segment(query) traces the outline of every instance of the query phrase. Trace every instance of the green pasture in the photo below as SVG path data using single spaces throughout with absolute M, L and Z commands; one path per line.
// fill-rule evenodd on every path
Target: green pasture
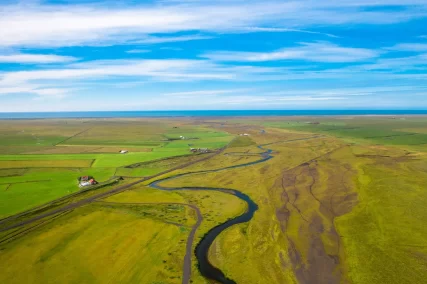
M 36 168 L 45 167 L 50 168 L 63 167 L 67 167 L 69 168 L 74 167 L 78 168 L 83 167 L 91 167 L 93 160 L 87 160 L 89 159 L 85 160 L 16 160 L 18 161 L 12 160 L 6 160 L 0 161 L 0 168 L 4 169 L 25 168 Z
M 59 136 L 36 136 L 24 134 L 15 134 L 12 136 L 8 136 L 7 134 L 3 133 L 0 137 L 0 145 L 5 146 L 43 146 L 54 145 L 65 139 L 65 137 Z
M 193 125 L 177 124 L 159 120 L 95 120 L 45 120 L 13 121 L 0 125 L 0 206 L 0 218 L 21 212 L 63 196 L 81 190 L 77 185 L 77 177 L 85 175 L 92 175 L 100 182 L 108 180 L 114 176 L 125 176 L 138 177 L 156 174 L 177 165 L 176 161 L 169 164 L 162 162 L 130 169 L 124 167 L 134 164 L 160 160 L 171 157 L 190 155 L 189 147 L 214 149 L 225 147 L 233 137 L 227 133 Z M 167 141 L 166 139 L 180 136 L 191 137 L 195 139 Z M 128 154 L 117 153 L 122 149 L 128 149 Z
M 356 119 L 344 119 L 340 117 L 334 118 L 329 117 L 325 118 L 314 117 L 312 118 L 287 118 L 276 121 L 272 121 L 260 122 L 264 125 L 270 127 L 286 128 L 293 130 L 318 133 L 336 136 L 340 138 L 361 140 L 365 140 L 372 143 L 390 145 L 418 145 L 427 144 L 427 120 L 424 118 L 405 118 L 405 119 L 386 117 L 360 117 Z
M 77 177 L 84 175 L 93 175 L 99 182 L 103 182 L 114 176 L 115 168 L 97 168 L 65 169 L 55 168 L 50 169 L 38 168 L 26 170 L 24 175 L 5 177 L 0 177 L 0 185 L 9 185 L 7 190 L 0 190 L 0 218 L 15 214 L 43 204 L 68 194 L 74 193 L 80 190 L 77 184 Z
M 145 162 L 133 164 L 129 166 L 117 168 L 116 172 L 116 176 L 135 177 L 142 177 L 147 176 L 154 175 L 178 166 L 184 164 L 188 163 L 195 160 L 200 159 L 200 155 L 195 154 L 173 157 Z
M 229 136 L 229 134 L 225 132 L 213 131 L 211 129 L 197 128 L 195 129 L 174 129 L 164 134 L 164 136 L 168 137 L 169 138 L 180 138 L 180 136 L 182 136 L 189 139 L 194 138 L 202 139 L 207 138 L 220 137 L 224 137 Z
M 117 169 L 116 174 L 117 176 L 132 177 L 141 177 L 148 176 L 156 174 L 160 172 L 164 169 L 160 168 L 123 168 L 123 167 Z
M 390 117 L 272 117 L 228 120 L 220 127 L 234 133 L 248 132 L 250 136 L 234 136 L 194 119 L 110 119 L 13 121 L 0 125 L 0 136 L 10 142 L 0 142 L 0 219 L 13 215 L 79 191 L 76 180 L 79 176 L 92 175 L 100 182 L 111 180 L 113 176 L 125 176 L 125 184 L 144 176 L 153 175 L 211 155 L 190 153 L 189 148 L 217 149 L 230 145 L 225 152 L 190 166 L 163 175 L 157 179 L 177 174 L 214 169 L 224 170 L 183 176 L 162 182 L 162 186 L 230 188 L 244 192 L 259 205 L 251 221 L 230 228 L 220 234 L 209 250 L 209 261 L 237 283 L 391 283 L 424 283 L 427 276 L 427 208 L 427 153 L 427 119 L 422 117 Z M 5 283 L 100 283 L 106 282 L 129 283 L 181 283 L 182 269 L 186 239 L 196 216 L 189 204 L 200 208 L 203 220 L 195 235 L 192 251 L 204 234 L 219 224 L 246 211 L 246 204 L 234 196 L 218 191 L 189 190 L 163 191 L 143 186 L 151 182 L 147 180 L 123 192 L 78 208 L 33 230 L 26 231 L 33 223 L 3 234 L 27 232 L 12 240 L 0 244 L 1 281 Z M 262 151 L 255 146 L 269 143 L 274 157 L 262 163 L 231 169 L 223 168 L 259 160 Z M 64 205 L 115 188 L 108 186 L 65 199 Z M 192 283 L 205 283 L 192 253 Z M 117 202 L 134 203 L 183 203 L 187 205 L 150 204 L 117 204 Z M 129 149 L 129 154 L 118 154 L 119 149 Z M 30 141 L 12 142 L 23 137 Z M 312 133 L 325 134 L 317 138 Z

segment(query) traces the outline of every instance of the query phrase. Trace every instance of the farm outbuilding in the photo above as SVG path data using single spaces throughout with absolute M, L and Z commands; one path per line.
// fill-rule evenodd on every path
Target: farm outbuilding
M 190 148 L 190 151 L 194 153 L 208 153 L 211 151 L 207 148 Z
M 84 187 L 92 185 L 96 185 L 98 182 L 91 176 L 83 176 L 78 178 L 79 183 L 79 187 Z

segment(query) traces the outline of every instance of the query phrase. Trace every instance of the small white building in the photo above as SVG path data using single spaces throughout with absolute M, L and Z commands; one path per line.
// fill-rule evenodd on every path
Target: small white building
M 129 152 L 126 150 L 122 150 L 121 149 L 120 154 L 125 154 Z

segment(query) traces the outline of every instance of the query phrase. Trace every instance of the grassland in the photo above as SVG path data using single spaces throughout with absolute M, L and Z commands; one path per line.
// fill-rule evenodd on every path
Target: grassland
M 427 134 L 425 128 L 427 119 L 422 117 L 347 117 L 339 118 L 308 117 L 300 118 L 284 119 L 280 121 L 270 121 L 256 122 L 269 127 L 276 127 L 299 131 L 319 133 L 330 135 L 356 142 L 372 143 L 384 145 L 396 145 L 409 147 L 413 145 L 420 145 L 427 144 Z
M 188 230 L 185 226 L 178 226 L 170 223 L 159 221 L 161 217 L 155 219 L 144 216 L 143 209 L 134 212 L 125 208 L 114 208 L 98 205 L 93 205 L 68 214 L 57 221 L 29 234 L 16 242 L 0 254 L 0 264 L 2 272 L 0 278 L 2 283 L 104 283 L 108 282 L 133 283 L 156 283 L 159 279 L 163 279 L 165 283 L 180 283 L 181 271 L 181 259 L 184 253 L 184 248 L 176 245 L 187 238 Z
M 225 146 L 232 138 L 227 132 L 215 131 L 200 125 L 194 125 L 188 121 L 179 121 L 172 123 L 149 119 L 141 120 L 75 120 L 18 120 L 8 121 L 0 124 L 0 178 L 0 184 L 7 186 L 7 190 L 0 191 L 0 218 L 6 217 L 78 191 L 77 178 L 83 175 L 92 175 L 100 182 L 104 182 L 116 176 L 141 177 L 156 174 L 180 163 L 185 161 L 185 157 L 174 162 L 159 162 L 153 164 L 149 162 L 180 156 L 190 156 L 189 144 L 199 147 L 205 147 L 214 150 Z M 171 140 L 167 137 L 177 137 L 185 135 L 192 139 Z M 140 167 L 131 169 L 125 167 L 140 163 L 147 163 Z M 118 152 L 123 148 L 130 152 L 124 155 Z
M 218 235 L 208 253 L 209 261 L 237 283 L 424 283 L 427 278 L 427 212 L 425 205 L 427 201 L 427 119 L 423 117 L 306 117 L 276 118 L 256 119 L 165 120 L 161 119 L 129 120 L 12 121 L 17 125 L 0 127 L 1 134 L 8 137 L 0 148 L 0 217 L 9 216 L 71 193 L 78 194 L 54 206 L 60 207 L 95 195 L 97 190 L 79 194 L 75 183 L 78 176 L 89 173 L 104 181 L 114 176 L 125 176 L 125 181 L 99 189 L 106 192 L 140 178 L 166 172 L 117 193 L 86 203 L 72 211 L 67 210 L 19 229 L 0 233 L 0 282 L 5 283 L 93 282 L 148 283 L 181 283 L 185 279 L 186 255 L 190 251 L 190 281 L 194 283 L 212 283 L 200 273 L 194 251 L 198 243 L 213 228 L 245 212 L 248 204 L 231 194 L 219 191 L 207 191 L 202 188 L 228 188 L 247 194 L 259 207 L 249 222 L 232 226 Z M 189 155 L 188 147 L 218 149 L 228 144 L 227 148 L 213 155 Z M 173 190 L 160 190 L 149 186 L 153 181 L 176 175 L 181 176 L 159 183 Z M 12 141 L 33 135 L 31 140 L 13 145 Z M 127 155 L 119 155 L 116 149 L 135 149 Z

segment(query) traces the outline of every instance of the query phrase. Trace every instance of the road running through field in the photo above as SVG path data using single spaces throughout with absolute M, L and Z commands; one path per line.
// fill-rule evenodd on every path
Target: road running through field
M 204 277 L 225 284 L 236 284 L 234 280 L 227 278 L 225 274 L 219 269 L 211 264 L 208 258 L 209 249 L 218 235 L 226 229 L 234 225 L 247 222 L 251 220 L 258 206 L 249 196 L 240 191 L 232 189 L 226 188 L 196 187 L 164 187 L 159 184 L 163 182 L 194 174 L 210 173 L 250 166 L 257 164 L 263 163 L 273 158 L 272 151 L 274 150 L 265 148 L 263 147 L 275 144 L 313 139 L 320 136 L 313 136 L 297 139 L 278 141 L 256 146 L 265 152 L 260 153 L 261 158 L 258 160 L 242 164 L 216 169 L 212 170 L 198 171 L 181 174 L 177 174 L 172 176 L 157 180 L 149 184 L 150 187 L 162 190 L 172 191 L 183 190 L 216 191 L 236 196 L 247 204 L 247 209 L 244 213 L 213 228 L 208 232 L 196 246 L 195 253 L 198 263 L 199 270 Z M 188 284 L 189 282 L 184 282 L 184 278 L 182 284 Z
M 86 198 L 80 200 L 60 207 L 56 209 L 43 213 L 37 215 L 21 221 L 14 222 L 12 221 L 16 219 L 25 217 L 27 214 L 30 215 L 34 213 L 34 209 L 8 217 L 0 220 L 0 225 L 7 222 L 13 222 L 11 223 L 4 226 L 0 226 L 0 232 L 2 232 L 17 228 L 36 222 L 45 218 L 53 216 L 63 212 L 72 210 L 88 204 L 97 200 L 101 199 L 123 192 L 136 185 L 176 170 L 184 168 L 200 162 L 205 161 L 221 153 L 222 153 L 223 149 L 213 154 L 195 161 L 190 162 L 151 176 L 143 178 L 134 182 L 120 186 L 99 194 Z M 58 200 L 62 200 L 67 197 L 64 197 L 57 200 L 52 201 L 40 207 L 41 208 L 50 204 L 55 204 Z M 69 196 L 76 196 L 76 194 L 72 194 Z
M 186 248 L 186 252 L 184 257 L 183 270 L 182 283 L 189 283 L 191 276 L 191 263 L 192 249 L 194 241 L 195 234 L 197 230 L 201 224 L 203 217 L 199 208 L 193 204 L 185 203 L 170 203 L 166 202 L 152 203 L 129 203 L 115 202 L 99 201 L 97 202 L 102 204 L 127 205 L 176 205 L 187 206 L 193 209 L 196 213 L 197 218 L 196 222 L 192 227 L 191 231 L 187 239 Z M 172 223 L 176 225 L 178 224 Z
M 161 187 L 159 183 L 166 181 L 193 174 L 208 173 L 216 172 L 250 166 L 268 161 L 269 159 L 273 158 L 272 153 L 274 151 L 263 147 L 275 144 L 313 139 L 321 136 L 313 136 L 298 139 L 278 141 L 257 146 L 257 147 L 265 152 L 259 153 L 261 158 L 255 161 L 211 170 L 189 172 L 182 174 L 178 174 L 165 178 L 157 180 L 149 184 L 152 188 L 156 188 L 162 190 L 199 190 L 218 191 L 235 196 L 247 203 L 247 208 L 246 212 L 211 229 L 202 239 L 196 247 L 195 253 L 198 261 L 198 266 L 201 273 L 204 277 L 226 284 L 231 284 L 236 282 L 226 277 L 222 271 L 212 265 L 208 259 L 208 252 L 210 247 L 217 236 L 226 229 L 234 225 L 247 222 L 252 219 L 255 212 L 258 208 L 257 204 L 247 195 L 237 190 L 225 188 L 191 187 L 173 188 Z M 148 181 L 179 169 L 187 167 L 197 163 L 205 161 L 223 152 L 225 148 L 212 155 L 187 163 L 155 175 L 141 179 L 136 181 L 113 189 L 78 201 L 18 222 L 13 224 L 0 227 L 0 232 L 6 231 L 28 225 L 46 218 L 64 213 L 99 200 L 122 192 L 129 189 L 135 185 Z M 200 224 L 197 227 L 194 226 L 187 241 L 187 249 L 184 261 L 184 275 L 182 283 L 187 284 L 190 282 L 191 272 L 191 250 L 195 234 Z M 23 213 L 0 220 L 0 224 L 25 215 L 27 213 Z M 200 211 L 197 207 L 193 207 L 200 216 L 200 222 L 201 224 L 202 218 Z M 55 201 L 49 202 L 53 204 Z M 29 213 L 33 212 L 30 209 Z M 191 240 L 191 245 L 188 244 Z

